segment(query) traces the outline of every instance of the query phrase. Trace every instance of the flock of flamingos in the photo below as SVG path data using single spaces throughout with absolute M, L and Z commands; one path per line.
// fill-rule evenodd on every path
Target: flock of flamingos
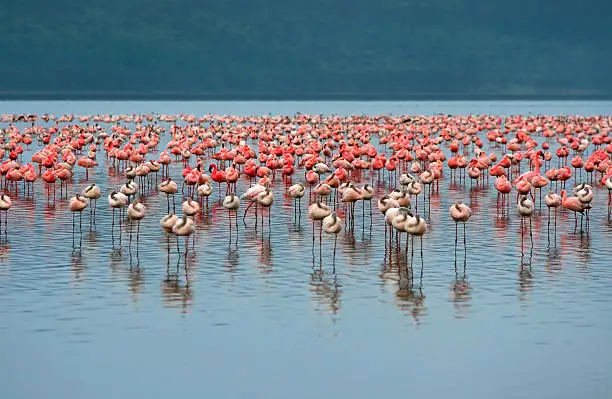
M 419 238 L 422 258 L 422 238 L 428 232 L 431 193 L 439 194 L 439 180 L 446 179 L 457 185 L 493 186 L 498 193 L 497 218 L 514 212 L 521 217 L 521 233 L 531 235 L 531 219 L 536 207 L 548 207 L 548 223 L 557 225 L 557 210 L 574 213 L 573 231 L 589 229 L 589 216 L 597 186 L 608 189 L 608 220 L 612 197 L 612 118 L 604 116 L 443 116 L 329 116 L 300 114 L 293 116 L 256 116 L 130 115 L 63 116 L 10 114 L 1 116 L 0 153 L 1 164 L 0 227 L 10 237 L 9 212 L 14 201 L 33 195 L 35 185 L 44 184 L 47 204 L 54 205 L 59 184 L 61 195 L 69 195 L 74 231 L 82 228 L 82 214 L 88 210 L 91 223 L 95 225 L 97 202 L 103 196 L 113 213 L 112 236 L 114 248 L 116 238 L 129 223 L 130 251 L 134 229 L 137 243 L 142 219 L 147 217 L 147 196 L 165 195 L 165 215 L 159 222 L 161 231 L 176 239 L 179 252 L 179 237 L 185 237 L 185 255 L 190 248 L 189 239 L 196 232 L 194 215 L 208 212 L 210 201 L 218 201 L 227 211 L 230 242 L 238 239 L 241 224 L 260 225 L 263 233 L 276 197 L 293 197 L 294 223 L 301 225 L 303 200 L 305 212 L 313 227 L 313 257 L 316 237 L 321 242 L 323 232 L 334 237 L 334 260 L 336 236 L 343 230 L 354 229 L 357 217 L 372 224 L 372 201 L 377 208 L 373 214 L 385 219 L 385 243 L 401 246 L 405 240 L 405 253 Z M 84 187 L 71 186 L 73 173 L 83 167 L 88 180 L 90 169 L 98 168 L 100 156 L 125 178 L 125 183 L 111 192 L 102 192 L 93 180 Z M 463 240 L 473 211 L 464 203 L 454 202 L 447 213 L 456 224 L 455 251 L 462 228 Z M 182 181 L 170 178 L 169 165 L 181 164 Z M 36 145 L 30 160 L 21 159 L 24 147 Z M 236 192 L 239 179 L 251 182 L 244 192 Z M 384 185 L 387 195 L 379 195 L 374 187 Z

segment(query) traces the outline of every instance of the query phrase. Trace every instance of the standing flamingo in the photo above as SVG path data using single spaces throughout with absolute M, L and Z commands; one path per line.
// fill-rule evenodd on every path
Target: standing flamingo
M 146 207 L 144 206 L 139 198 L 129 205 L 127 211 L 128 218 L 130 221 L 130 231 L 129 244 L 130 256 L 131 254 L 132 230 L 132 224 L 134 220 L 137 222 L 137 232 L 136 241 L 137 249 L 136 253 L 138 258 L 139 233 L 140 227 L 140 221 L 144 218 L 146 211 Z
M 367 201 L 369 209 L 370 227 L 370 231 L 371 230 L 372 224 L 372 199 L 374 195 L 374 190 L 369 184 L 365 184 L 360 190 L 361 190 L 362 196 L 362 214 L 366 213 L 365 212 L 365 205 L 366 201 Z M 406 192 L 406 188 L 404 186 L 404 192 Z M 400 177 L 400 182 L 401 180 L 401 175 Z
M 412 268 L 413 263 L 414 251 L 414 236 L 420 237 L 420 252 L 421 262 L 423 265 L 423 243 L 422 238 L 426 231 L 427 227 L 425 220 L 418 215 L 414 215 L 416 216 L 409 217 L 406 223 L 405 227 L 406 231 L 411 237 L 411 260 L 410 264 Z
M 178 218 L 175 214 L 171 212 L 160 220 L 160 224 L 166 233 L 172 233 L 173 228 Z
M 258 210 L 257 212 L 258 203 L 257 199 L 259 195 L 266 190 L 266 186 L 258 183 L 251 187 L 247 189 L 247 191 L 242 195 L 241 199 L 244 199 L 250 201 L 250 203 L 245 209 L 242 220 L 246 228 L 246 220 L 245 222 L 246 215 L 250 207 L 251 207 L 254 203 L 256 207 L 255 212 L 256 221 L 255 226 L 257 228 L 258 221 L 257 220 Z
M 557 214 L 557 210 L 561 205 L 562 199 L 559 195 L 552 191 L 550 191 L 545 197 L 545 203 L 548 209 L 548 231 L 550 231 L 551 217 L 550 219 L 551 208 L 554 208 L 554 221 L 555 239 L 556 237 L 556 230 Z
M 139 186 L 132 180 L 128 180 L 125 184 L 121 186 L 120 191 L 120 192 L 128 197 L 128 202 L 130 202 L 130 198 L 134 196 L 135 196 L 139 189 Z
M 604 184 L 605 186 L 608 190 L 608 220 L 610 219 L 612 211 L 612 176 L 610 176 L 605 180 Z
M 464 253 L 466 253 L 466 224 L 469 220 L 472 214 L 472 210 L 467 205 L 463 203 L 458 201 L 449 208 L 449 213 L 456 225 L 455 248 L 455 261 L 456 259 L 457 246 L 458 238 L 458 223 L 463 222 Z
M 206 197 L 206 210 L 208 213 L 209 205 L 209 197 L 212 193 L 213 189 L 212 190 L 212 185 L 208 181 L 198 187 L 197 192 L 201 199 Z
M 257 200 L 258 204 L 262 206 L 262 208 L 268 208 L 268 225 L 269 231 L 271 230 L 270 221 L 271 216 L 271 212 L 270 208 L 274 200 L 274 196 L 272 191 L 268 188 L 267 188 L 257 196 Z M 264 224 L 263 213 L 262 215 L 262 233 Z
M 113 191 L 108 197 L 108 203 L 113 210 L 112 229 L 111 227 L 112 233 L 112 237 L 113 245 L 114 247 L 114 236 L 115 214 L 115 210 L 119 208 L 119 242 L 121 246 L 122 217 L 122 213 L 121 212 L 123 208 L 127 205 L 128 201 L 128 197 L 120 192 Z
M 571 210 L 574 214 L 575 220 L 575 226 L 574 233 L 577 229 L 577 213 L 583 215 L 585 210 L 583 205 L 581 201 L 577 197 L 573 196 L 571 197 L 567 197 L 567 193 L 565 189 L 561 191 L 562 205 L 565 209 Z
M 189 243 L 188 241 L 190 236 L 195 232 L 195 224 L 193 220 L 185 215 L 183 215 L 180 219 L 176 220 L 176 221 L 172 229 L 173 233 L 177 236 L 177 251 L 180 255 L 180 249 L 178 243 L 178 237 L 180 236 L 185 237 L 185 251 L 184 255 L 187 256 Z
M 288 192 L 289 196 L 294 199 L 294 225 L 297 221 L 299 227 L 301 223 L 301 200 L 305 193 L 305 187 L 302 183 L 298 183 L 289 187 Z
M 528 195 L 522 195 L 517 205 L 517 211 L 521 219 L 521 235 L 523 232 L 524 218 L 529 218 L 529 230 L 531 242 L 533 243 L 532 222 L 531 217 L 535 209 L 535 205 L 533 201 L 526 196 Z
M 73 248 L 75 248 L 75 241 L 74 237 L 75 233 L 75 213 L 79 213 L 79 229 L 80 239 L 79 248 L 81 247 L 82 227 L 82 211 L 88 207 L 88 203 L 86 198 L 82 197 L 81 195 L 77 193 L 76 196 L 70 199 L 70 209 L 72 213 L 72 226 L 73 244 Z
M 5 215 L 4 216 L 4 222 L 2 220 L 2 216 L 0 213 L 0 233 L 2 228 L 2 223 L 4 223 L 4 230 L 5 239 L 7 239 L 8 211 L 12 206 L 12 201 L 10 197 L 4 193 L 0 193 L 0 212 Z
M 169 177 L 160 183 L 159 187 L 159 191 L 166 194 L 167 202 L 167 212 L 170 213 L 170 205 L 169 196 L 172 195 L 173 201 L 173 212 L 176 212 L 175 201 L 174 196 L 178 191 L 178 184 Z
M 335 212 L 333 212 L 324 218 L 322 222 L 322 226 L 324 231 L 328 234 L 334 234 L 334 242 L 333 259 L 332 264 L 335 272 L 335 261 L 337 241 L 337 237 L 338 233 L 342 230 L 342 220 L 337 216 Z
M 322 235 L 321 234 L 322 226 L 322 222 L 325 217 L 329 216 L 332 212 L 331 208 L 327 205 L 319 202 L 316 202 L 309 206 L 308 211 L 308 216 L 313 222 L 313 238 L 312 242 L 313 260 L 314 261 L 315 232 L 315 222 L 318 221 L 320 222 L 320 233 L 319 237 L 321 242 Z
M 211 172 L 211 179 L 219 184 L 219 198 L 220 200 L 221 183 L 227 183 L 226 172 L 218 169 L 216 164 L 211 164 L 209 167 L 209 172 Z
M 587 230 L 588 230 L 590 221 L 589 217 L 590 209 L 592 208 L 591 203 L 594 197 L 594 194 L 591 186 L 584 184 L 580 189 L 576 190 L 575 194 L 583 206 L 584 211 L 585 210 Z M 581 228 L 582 226 L 582 217 L 581 219 Z
M 396 200 L 392 199 L 387 195 L 380 198 L 377 205 L 379 210 L 385 217 L 386 219 L 386 214 L 389 209 L 394 208 L 399 208 L 399 205 Z M 385 244 L 387 241 L 387 231 L 389 228 L 390 224 L 386 223 L 385 224 Z M 390 234 L 392 235 L 392 229 Z
M 188 197 L 182 204 L 182 213 L 190 217 L 194 217 L 201 209 L 199 203 L 193 200 L 192 198 Z
M 238 245 L 238 222 L 237 218 L 238 210 L 240 206 L 240 198 L 232 193 L 225 197 L 222 204 L 224 208 L 228 210 L 229 227 L 230 233 L 230 237 L 228 246 L 231 245 L 232 233 L 232 225 L 234 222 L 232 219 L 232 211 L 234 214 L 235 219 L 236 235 L 236 245 Z
M 426 189 L 426 193 L 424 194 L 424 198 L 423 213 L 429 213 L 431 204 L 431 186 L 434 180 L 434 173 L 429 169 L 420 174 L 419 178 L 422 185 L 425 185 Z M 427 211 L 425 207 L 427 202 Z
M 96 217 L 97 201 L 101 196 L 101 192 L 99 187 L 92 183 L 83 190 L 83 196 L 89 200 L 91 205 L 90 208 L 90 230 L 91 232 L 92 216 L 93 212 L 93 221 L 94 227 L 96 224 Z

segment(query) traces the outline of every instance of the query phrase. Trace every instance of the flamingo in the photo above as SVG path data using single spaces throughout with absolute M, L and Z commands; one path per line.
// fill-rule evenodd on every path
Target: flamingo
M 466 224 L 469 220 L 472 214 L 472 210 L 465 204 L 459 201 L 450 206 L 449 213 L 456 225 L 455 250 L 455 260 L 456 256 L 458 237 L 458 223 L 463 222 L 464 253 L 466 253 Z
M 225 197 L 222 204 L 224 208 L 228 210 L 229 227 L 230 233 L 229 245 L 231 245 L 232 229 L 232 223 L 233 225 L 232 216 L 232 211 L 235 217 L 236 237 L 236 246 L 238 243 L 238 222 L 237 218 L 238 210 L 240 206 L 240 198 L 232 193 L 231 193 Z
M 192 217 L 196 215 L 201 209 L 199 204 L 195 201 L 188 197 L 182 204 L 182 213 L 187 216 Z
M 132 180 L 128 180 L 127 182 L 123 184 L 120 188 L 120 192 L 128 197 L 128 203 L 130 198 L 130 197 L 135 196 L 139 189 L 139 186 Z
M 521 234 L 523 235 L 524 218 L 529 218 L 529 226 L 531 242 L 533 243 L 532 224 L 531 216 L 532 216 L 535 209 L 535 206 L 533 201 L 526 196 L 528 195 L 522 195 L 519 200 L 517 207 L 517 211 L 521 219 Z
M 273 203 L 274 199 L 274 194 L 270 189 L 266 187 L 264 191 L 260 192 L 257 197 L 257 201 L 259 205 L 263 208 L 268 208 L 268 224 L 269 230 L 271 230 L 270 225 L 271 213 L 270 208 Z M 262 215 L 262 232 L 264 223 L 263 214 Z
M 258 203 L 257 199 L 259 195 L 266 190 L 266 186 L 258 183 L 248 189 L 241 197 L 241 199 L 249 200 L 250 204 L 246 208 L 243 215 L 243 223 L 246 225 L 245 219 L 248 210 L 254 203 L 256 206 L 255 214 L 256 218 L 256 228 L 257 226 L 257 214 L 258 216 L 257 209 Z
M 371 202 L 373 198 L 374 194 L 374 190 L 370 185 L 366 183 L 360 190 L 362 195 L 362 206 L 363 204 L 362 212 L 364 215 L 365 211 L 365 205 L 366 201 L 368 202 L 369 206 L 370 228 L 371 230 L 372 224 L 372 204 Z M 401 181 L 401 177 L 400 175 L 400 179 Z
M 80 237 L 82 237 L 82 211 L 88 207 L 88 203 L 86 198 L 77 193 L 75 196 L 70 199 L 70 209 L 72 213 L 72 226 L 73 244 L 73 248 L 75 248 L 75 242 L 74 238 L 75 232 L 75 213 L 79 213 L 79 227 Z M 79 248 L 82 246 L 79 244 Z
M 85 188 L 82 193 L 83 196 L 88 199 L 91 205 L 90 210 L 90 229 L 91 231 L 92 215 L 93 211 L 93 221 L 94 227 L 96 224 L 96 215 L 97 201 L 101 196 L 101 192 L 99 187 L 94 183 L 92 183 Z
M 301 199 L 305 194 L 305 187 L 302 183 L 298 183 L 289 187 L 288 192 L 289 196 L 294 199 L 294 224 L 297 219 L 298 227 L 301 223 Z
M 12 206 L 12 201 L 10 197 L 3 192 L 4 193 L 0 193 L 0 212 L 5 215 L 4 216 L 4 232 L 5 238 L 7 238 L 8 212 Z M 1 232 L 2 224 L 2 218 L 0 213 L 0 230 Z
M 209 197 L 212 193 L 213 190 L 211 185 L 210 182 L 205 182 L 199 186 L 197 190 L 198 195 L 202 198 L 206 198 L 206 209 L 208 212 L 209 206 Z
M 226 173 L 223 171 L 218 169 L 216 164 L 211 164 L 209 167 L 209 172 L 211 172 L 211 178 L 213 181 L 218 183 L 219 187 L 219 200 L 220 198 L 220 191 L 221 183 L 225 183 L 227 182 Z
M 411 236 L 411 260 L 410 264 L 412 268 L 413 263 L 414 249 L 414 237 L 416 236 L 420 238 L 420 254 L 422 264 L 423 262 L 423 243 L 422 238 L 425 233 L 427 229 L 427 225 L 424 219 L 417 215 L 408 218 L 405 227 L 406 232 Z
M 568 197 L 565 189 L 561 191 L 562 205 L 564 208 L 569 210 L 573 212 L 575 217 L 575 226 L 574 233 L 577 229 L 577 213 L 584 214 L 585 209 L 583 204 L 576 196 Z
M 187 256 L 189 243 L 188 242 L 189 238 L 195 231 L 195 224 L 192 218 L 184 215 L 179 219 L 177 219 L 171 231 L 177 236 L 177 250 L 180 255 L 180 249 L 178 245 L 178 237 L 185 237 L 185 251 L 184 255 Z
M 173 228 L 178 218 L 175 214 L 171 212 L 160 220 L 160 224 L 166 233 L 172 233 Z
M 428 169 L 420 174 L 419 178 L 421 183 L 427 187 L 427 194 L 424 195 L 424 201 L 423 210 L 425 214 L 425 203 L 428 202 L 427 207 L 428 211 L 430 209 L 431 203 L 431 184 L 433 183 L 434 179 L 434 173 L 430 170 Z
M 575 194 L 583 206 L 586 216 L 587 230 L 589 226 L 589 215 L 591 207 L 591 203 L 594 197 L 594 194 L 590 185 L 582 184 L 580 188 L 576 190 Z M 581 219 L 581 227 L 582 225 L 582 217 Z
M 503 208 L 505 203 L 509 207 L 509 200 L 505 197 L 511 192 L 512 188 L 510 181 L 506 177 L 505 175 L 500 175 L 502 176 L 497 177 L 494 183 L 494 187 L 498 192 L 497 201 L 498 209 L 500 201 L 499 200 L 501 195 L 501 202 Z
M 108 197 L 108 202 L 110 206 L 113 210 L 112 229 L 112 234 L 113 246 L 114 244 L 114 236 L 115 214 L 115 210 L 119 209 L 120 213 L 119 222 L 119 241 L 121 244 L 122 219 L 121 214 L 121 210 L 127 205 L 128 201 L 128 197 L 121 192 L 113 191 Z
M 422 186 L 421 185 L 418 181 L 414 180 L 408 184 L 407 189 L 408 193 L 415 198 L 415 209 L 419 210 L 418 209 L 418 195 L 421 194 L 422 190 Z
M 347 219 L 350 219 L 349 225 L 350 229 L 354 229 L 354 210 L 356 202 L 363 199 L 363 195 L 362 190 L 358 188 L 351 182 L 342 193 L 342 201 L 348 204 Z
M 322 220 L 322 227 L 326 234 L 334 234 L 334 244 L 333 259 L 332 263 L 335 271 L 335 258 L 337 242 L 337 238 L 338 234 L 342 229 L 342 220 L 337 216 L 335 212 L 331 213 Z
M 319 241 L 321 242 L 322 221 L 325 217 L 329 216 L 332 212 L 331 208 L 327 205 L 320 202 L 316 202 L 309 206 L 308 211 L 308 216 L 313 222 L 313 237 L 312 241 L 313 261 L 314 261 L 315 232 L 315 222 L 318 221 L 320 222 L 320 229 Z
M 166 193 L 167 203 L 167 212 L 170 213 L 170 205 L 169 196 L 172 195 L 173 201 L 173 212 L 176 212 L 174 195 L 178 192 L 178 186 L 175 181 L 174 181 L 169 177 L 160 183 L 159 188 L 160 192 Z
M 132 225 L 133 221 L 137 221 L 137 231 L 136 242 L 137 248 L 136 252 L 138 258 L 138 250 L 139 238 L 140 222 L 145 216 L 146 212 L 146 208 L 139 198 L 129 205 L 127 211 L 127 215 L 130 222 L 130 235 L 129 239 L 130 257 L 131 255 L 132 229 Z
M 612 175 L 611 175 L 604 180 L 604 184 L 605 186 L 608 190 L 608 218 L 609 220 L 612 212 Z
M 551 208 L 554 208 L 555 212 L 554 218 L 555 216 L 554 223 L 555 231 L 556 233 L 557 210 L 562 204 L 562 199 L 559 195 L 552 191 L 550 191 L 545 197 L 545 203 L 548 209 L 548 230 L 550 230 L 550 218 Z

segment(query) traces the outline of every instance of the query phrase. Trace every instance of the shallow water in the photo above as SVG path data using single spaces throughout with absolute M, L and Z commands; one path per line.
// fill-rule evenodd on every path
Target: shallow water
M 166 211 L 166 198 L 155 192 L 146 198 L 148 213 L 141 225 L 138 245 L 128 246 L 129 226 L 124 226 L 121 252 L 114 250 L 110 229 L 112 215 L 103 197 L 98 203 L 96 231 L 90 232 L 88 212 L 83 215 L 81 251 L 72 251 L 72 218 L 66 199 L 48 207 L 42 183 L 37 183 L 34 201 L 16 200 L 8 218 L 8 242 L 0 247 L 0 338 L 2 398 L 58 397 L 154 397 L 196 394 L 217 397 L 309 398 L 314 396 L 366 398 L 413 394 L 423 397 L 450 395 L 461 397 L 606 397 L 611 388 L 612 350 L 608 341 L 612 327 L 612 300 L 606 292 L 612 282 L 608 252 L 612 228 L 606 213 L 607 192 L 597 188 L 589 233 L 573 232 L 573 216 L 559 212 L 556 232 L 548 232 L 546 209 L 533 218 L 533 247 L 528 236 L 522 241 L 520 221 L 511 206 L 509 220 L 496 218 L 496 193 L 491 179 L 489 189 L 449 188 L 448 175 L 431 201 L 431 228 L 423 239 L 423 262 L 416 251 L 413 286 L 399 288 L 396 252 L 386 249 L 383 222 L 374 205 L 371 230 L 367 208 L 365 218 L 358 206 L 354 233 L 339 234 L 335 263 L 332 267 L 333 238 L 324 235 L 321 252 L 312 249 L 312 225 L 308 222 L 304 200 L 301 230 L 294 227 L 292 200 L 283 196 L 283 185 L 277 178 L 270 230 L 253 230 L 254 218 L 247 217 L 247 230 L 239 220 L 239 243 L 228 247 L 227 212 L 212 200 L 209 214 L 199 217 L 194 250 L 185 257 L 161 230 L 157 224 Z M 2 102 L 0 113 L 19 112 L 48 113 L 167 112 L 239 114 L 312 112 L 331 113 L 437 113 L 564 113 L 588 115 L 608 112 L 611 102 L 539 102 L 302 103 Z M 464 200 L 475 212 L 467 228 L 467 254 L 454 252 L 454 224 L 447 216 L 448 207 L 457 199 Z M 100 165 L 89 177 L 107 192 L 125 181 L 121 176 L 111 176 L 101 152 Z M 70 192 L 83 189 L 85 173 L 78 167 Z M 172 174 L 180 176 L 181 166 L 173 165 Z M 24 162 L 37 148 L 33 147 L 24 154 Z M 249 184 L 241 179 L 239 193 Z M 399 264 L 406 263 L 400 251 Z

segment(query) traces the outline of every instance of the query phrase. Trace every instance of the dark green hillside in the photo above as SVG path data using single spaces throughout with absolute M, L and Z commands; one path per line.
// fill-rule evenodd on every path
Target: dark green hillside
M 157 95 L 161 93 L 174 93 L 191 97 L 201 95 L 216 97 L 311 97 L 335 95 L 341 96 L 395 98 L 421 93 L 550 95 L 571 94 L 612 94 L 612 55 L 609 43 L 612 36 L 612 1 L 561 1 L 520 0 L 507 2 L 466 0 L 291 1 L 253 0 L 159 0 L 56 1 L 10 0 L 0 6 L 0 47 L 3 57 L 0 67 L 0 93 L 126 94 Z

